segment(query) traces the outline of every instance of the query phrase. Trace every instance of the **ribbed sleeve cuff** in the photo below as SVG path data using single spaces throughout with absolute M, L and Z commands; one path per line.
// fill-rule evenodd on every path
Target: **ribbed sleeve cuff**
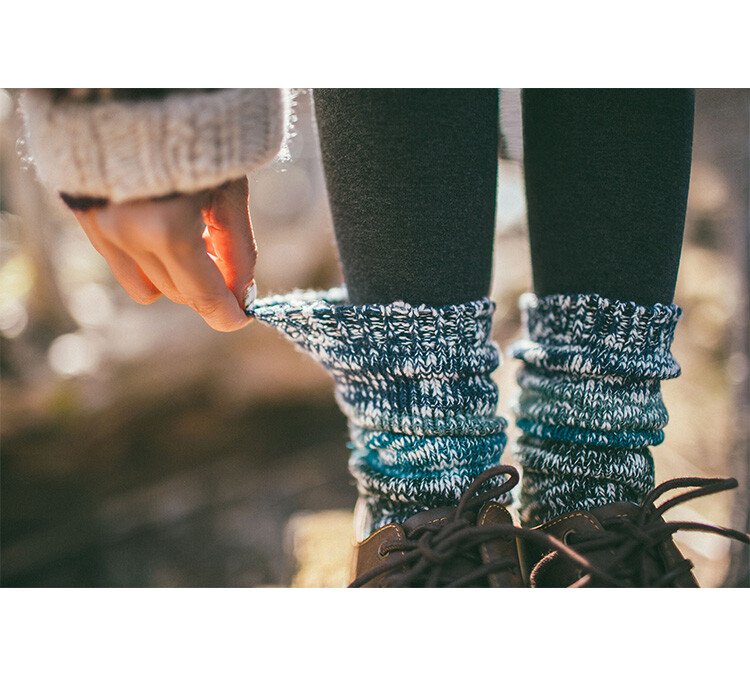
M 276 156 L 282 144 L 286 126 L 283 93 L 279 88 L 221 90 L 213 92 L 172 94 L 161 100 L 113 101 L 91 104 L 67 101 L 54 102 L 46 91 L 27 90 L 22 96 L 21 109 L 25 122 L 29 148 L 41 181 L 54 190 L 72 196 L 99 197 L 118 202 L 179 192 L 188 193 L 215 186 L 244 175 Z

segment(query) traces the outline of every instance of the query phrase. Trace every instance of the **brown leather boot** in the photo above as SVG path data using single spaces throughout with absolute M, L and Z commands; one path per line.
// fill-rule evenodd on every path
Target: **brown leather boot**
M 354 580 L 349 587 L 522 587 L 516 537 L 525 531 L 514 526 L 511 516 L 503 506 L 491 500 L 511 490 L 520 479 L 515 467 L 497 466 L 478 476 L 461 497 L 458 506 L 421 511 L 401 524 L 389 524 L 377 530 L 354 549 Z M 486 490 L 486 481 L 501 475 L 509 478 L 501 484 Z
M 693 564 L 682 555 L 671 537 L 679 529 L 708 532 L 750 543 L 750 536 L 734 530 L 697 523 L 664 521 L 663 515 L 668 509 L 689 499 L 707 495 L 737 487 L 737 480 L 731 479 L 682 478 L 666 482 L 654 489 L 640 506 L 628 503 L 612 503 L 586 511 L 571 511 L 534 529 L 545 533 L 557 546 L 551 550 L 521 539 L 519 547 L 524 581 L 531 587 L 699 587 L 692 573 Z M 680 494 L 656 507 L 654 501 L 669 489 L 695 487 L 699 489 Z

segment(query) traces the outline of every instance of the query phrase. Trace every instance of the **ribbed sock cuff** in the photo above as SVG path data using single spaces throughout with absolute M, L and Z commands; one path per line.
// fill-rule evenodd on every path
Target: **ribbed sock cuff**
M 541 523 L 562 512 L 618 501 L 638 502 L 653 485 L 653 463 L 647 447 L 661 443 L 668 416 L 660 394 L 660 380 L 679 375 L 679 368 L 670 351 L 676 323 L 682 314 L 676 305 L 641 306 L 631 303 L 609 300 L 593 295 L 535 297 L 527 294 L 521 301 L 527 337 L 513 346 L 513 356 L 524 361 L 517 380 L 521 390 L 513 409 L 522 434 L 515 454 L 525 470 L 521 495 L 522 517 L 527 524 Z
M 498 392 L 490 373 L 499 367 L 500 353 L 490 337 L 494 304 L 487 299 L 438 308 L 403 304 L 353 306 L 346 302 L 346 290 L 341 288 L 325 292 L 297 292 L 256 301 L 248 310 L 248 314 L 275 327 L 318 360 L 335 379 L 337 401 L 349 420 L 352 452 L 350 466 L 370 516 L 369 531 L 393 521 L 400 522 L 417 511 L 447 505 L 455 505 L 470 481 L 485 469 L 498 463 L 505 444 L 506 420 L 496 415 Z

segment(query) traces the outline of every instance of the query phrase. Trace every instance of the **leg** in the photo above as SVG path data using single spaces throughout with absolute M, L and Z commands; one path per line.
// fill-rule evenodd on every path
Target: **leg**
M 498 464 L 505 444 L 505 420 L 496 415 L 498 390 L 490 375 L 499 365 L 499 354 L 491 338 L 493 305 L 487 298 L 491 274 L 498 135 L 497 91 L 434 91 L 346 90 L 315 92 L 316 110 L 331 205 L 348 293 L 311 294 L 258 303 L 254 315 L 278 326 L 318 359 L 334 376 L 338 401 L 349 420 L 352 452 L 350 466 L 360 493 L 357 530 L 360 540 L 388 524 L 401 523 L 422 511 L 455 506 L 473 479 Z
M 679 310 L 671 304 L 679 263 L 690 171 L 694 93 L 684 90 L 524 90 L 524 156 L 532 262 L 537 299 L 527 303 L 528 339 L 516 347 L 515 355 L 525 361 L 518 378 L 522 389 L 516 411 L 519 426 L 524 432 L 519 442 L 519 457 L 524 467 L 523 513 L 526 523 L 536 524 L 564 512 L 615 501 L 639 502 L 653 486 L 653 464 L 648 446 L 660 443 L 667 416 L 659 391 L 659 380 L 676 376 L 680 371 L 669 350 Z
M 490 289 L 495 216 L 498 134 L 498 94 L 496 90 L 316 90 L 315 109 L 336 237 L 350 302 L 359 306 L 397 302 L 435 307 L 456 306 L 486 298 Z M 465 442 L 453 441 L 455 461 L 449 465 L 443 459 L 447 442 L 445 426 L 417 427 L 413 434 L 428 437 L 406 443 L 398 430 L 412 430 L 412 426 L 377 423 L 357 416 L 349 409 L 355 449 L 351 464 L 370 516 L 364 534 L 389 521 L 400 521 L 417 509 L 446 504 L 460 489 L 426 491 L 427 485 L 414 484 L 413 477 L 424 475 L 425 457 L 442 468 L 441 477 L 451 476 L 479 450 L 460 452 Z M 424 375 L 412 382 L 397 378 L 378 407 L 385 414 L 399 418 L 419 409 L 439 409 L 440 399 L 428 398 L 425 404 Z M 465 400 L 482 399 L 479 410 L 494 414 L 497 390 L 490 381 L 483 389 L 485 396 L 469 396 L 466 385 L 448 387 L 444 399 L 457 398 L 466 407 Z M 402 332 L 411 336 L 420 333 L 418 322 L 401 320 Z M 381 449 L 367 444 L 387 432 L 394 440 Z M 383 372 L 394 373 L 398 359 L 385 354 Z M 422 362 L 431 351 L 417 350 L 411 360 Z M 394 470 L 393 452 L 402 447 L 398 470 Z M 489 450 L 498 455 L 500 439 L 495 437 Z M 448 340 L 450 322 L 437 332 Z M 394 312 L 384 315 L 384 324 L 394 324 Z M 490 322 L 491 309 L 484 306 L 482 313 Z M 347 401 L 362 402 L 362 397 L 352 394 Z M 392 394 L 397 388 L 402 393 L 395 403 Z M 394 348 L 397 339 L 389 337 L 388 344 Z M 473 461 L 471 474 L 478 472 Z M 434 338 L 424 338 L 428 346 Z
M 350 302 L 357 304 L 403 302 L 436 306 L 463 303 L 489 295 L 495 216 L 498 134 L 498 99 L 496 90 L 315 90 L 315 109 L 335 231 Z
M 694 97 L 692 90 L 525 90 L 523 94 L 524 157 L 530 239 L 536 296 L 595 293 L 603 297 L 646 305 L 672 303 L 681 250 L 691 164 Z

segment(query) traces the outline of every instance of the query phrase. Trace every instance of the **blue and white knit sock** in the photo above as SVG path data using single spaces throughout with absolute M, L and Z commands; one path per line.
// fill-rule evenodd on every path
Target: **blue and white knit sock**
M 349 421 L 351 444 L 350 470 L 358 482 L 359 540 L 389 522 L 401 522 L 418 511 L 457 503 L 463 491 L 478 474 L 499 462 L 506 442 L 506 420 L 496 415 L 498 390 L 490 375 L 499 365 L 500 355 L 490 336 L 494 304 L 487 299 L 438 308 L 396 302 L 389 305 L 347 305 L 345 288 L 321 292 L 300 292 L 258 300 L 247 308 L 248 314 L 280 330 L 324 366 L 335 380 L 337 402 Z
M 521 520 L 530 527 L 572 510 L 591 508 L 616 501 L 639 503 L 654 484 L 653 462 L 648 446 L 661 444 L 668 415 L 660 394 L 660 380 L 679 376 L 680 369 L 669 350 L 681 311 L 676 305 L 643 306 L 605 299 L 595 295 L 555 295 L 539 298 L 527 293 L 521 300 L 527 337 L 512 347 L 513 356 L 524 361 L 517 379 L 521 390 L 513 409 L 522 433 L 515 454 L 524 471 L 521 498 Z

